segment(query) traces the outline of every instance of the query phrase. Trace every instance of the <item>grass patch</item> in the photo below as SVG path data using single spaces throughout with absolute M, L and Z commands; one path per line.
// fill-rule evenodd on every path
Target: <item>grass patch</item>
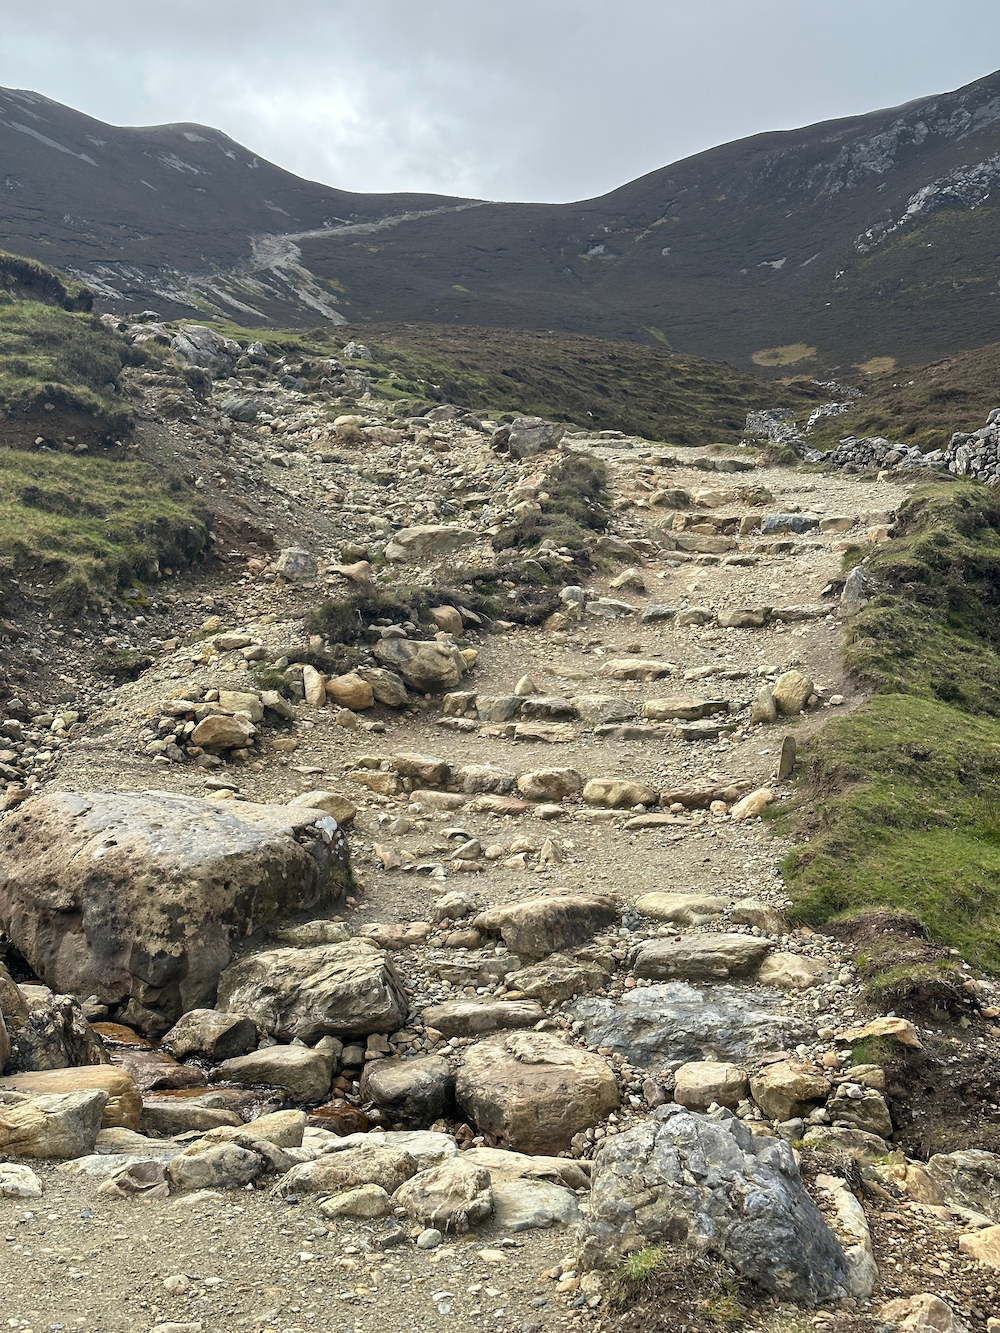
M 40 452 L 31 454 L 11 449 L 0 453 L 0 595 L 9 596 L 29 587 L 52 597 L 58 608 L 68 615 L 78 614 L 95 595 L 154 578 L 162 565 L 185 565 L 203 552 L 208 538 L 207 518 L 194 494 L 182 482 L 145 463 Z
M 798 795 L 778 821 L 807 838 L 786 860 L 785 871 L 798 918 L 815 925 L 879 907 L 916 915 L 932 940 L 959 950 L 973 966 L 1000 972 L 1000 526 L 1000 497 L 988 488 L 961 483 L 924 488 L 901 508 L 893 538 L 865 566 L 874 594 L 868 606 L 849 621 L 846 655 L 851 671 L 875 687 L 876 695 L 854 713 L 824 726 L 801 750 L 803 776 Z M 953 992 L 953 980 L 934 958 L 913 957 L 898 972 L 874 959 L 867 978 L 870 996 L 887 1008 L 910 993 Z
M 14 302 L 0 294 L 0 411 L 3 415 L 5 442 L 30 446 L 37 436 L 54 441 L 72 434 L 88 443 L 127 432 L 131 424 L 131 415 L 118 398 L 119 377 L 123 366 L 133 358 L 128 344 L 86 314 L 70 312 L 58 306 L 35 301 Z
M 567 548 L 579 563 L 595 536 L 605 532 L 609 523 L 611 499 L 606 489 L 607 475 L 604 464 L 588 455 L 573 453 L 564 456 L 548 475 L 545 486 L 550 499 L 541 502 L 541 511 L 520 517 L 501 531 L 494 540 L 496 550 L 537 550 L 542 543 L 548 542 L 559 548 Z

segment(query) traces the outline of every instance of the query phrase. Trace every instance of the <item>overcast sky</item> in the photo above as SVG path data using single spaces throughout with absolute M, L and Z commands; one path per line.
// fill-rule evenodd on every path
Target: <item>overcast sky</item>
M 419 190 L 497 199 L 564 201 L 592 197 L 649 171 L 717 144 L 768 129 L 787 128 L 893 105 L 968 83 L 1000 67 L 1000 7 L 995 0 L 499 0 L 297 0 L 293 5 L 257 0 L 34 0 L 4 7 L 0 84 L 36 90 L 108 122 L 131 125 L 191 121 L 215 127 L 289 170 L 336 187 L 360 191 Z

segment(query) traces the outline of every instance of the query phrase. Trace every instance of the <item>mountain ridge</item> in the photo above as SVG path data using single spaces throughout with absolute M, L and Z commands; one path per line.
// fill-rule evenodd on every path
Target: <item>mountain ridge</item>
M 63 268 L 90 284 L 107 307 L 125 312 L 153 302 L 169 316 L 251 316 L 269 322 L 424 322 L 573 332 L 671 345 L 769 374 L 814 373 L 924 360 L 994 340 L 1000 267 L 992 189 L 1000 179 L 1000 72 L 960 88 L 880 111 L 736 140 L 651 172 L 600 197 L 568 204 L 504 203 L 432 195 L 354 194 L 296 178 L 213 129 L 185 124 L 118 130 L 33 93 L 0 89 L 0 141 L 6 165 L 0 204 L 7 246 Z

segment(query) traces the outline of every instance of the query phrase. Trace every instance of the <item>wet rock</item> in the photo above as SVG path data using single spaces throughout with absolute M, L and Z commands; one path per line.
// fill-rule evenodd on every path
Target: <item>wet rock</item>
M 11 1090 L 25 1095 L 72 1094 L 97 1090 L 102 1092 L 106 1097 L 101 1128 L 121 1128 L 138 1131 L 141 1113 L 141 1099 L 135 1083 L 124 1070 L 107 1064 L 21 1073 L 0 1080 L 0 1092 Z
M 26 985 L 17 989 L 17 1004 L 12 1003 L 5 1020 L 9 1046 L 6 1063 L 6 1073 L 13 1073 L 108 1063 L 109 1057 L 102 1040 L 85 1018 L 78 1002 L 69 995 L 55 995 L 45 986 Z M 0 1059 L 0 1073 L 4 1062 Z
M 348 877 L 347 844 L 333 820 L 306 809 L 197 799 L 163 792 L 72 794 L 48 789 L 7 816 L 0 831 L 0 852 L 6 872 L 0 884 L 0 923 L 40 976 L 56 991 L 96 997 L 103 1005 L 134 1001 L 136 1022 L 146 1030 L 159 1024 L 159 1035 L 189 1010 L 213 1003 L 219 975 L 232 958 L 236 942 L 280 915 L 333 905 L 342 893 Z
M 711 1245 L 730 1264 L 777 1297 L 810 1305 L 847 1295 L 848 1267 L 842 1248 L 803 1187 L 791 1148 L 781 1141 L 754 1137 L 741 1122 L 731 1118 L 716 1122 L 682 1110 L 661 1121 L 651 1119 L 603 1142 L 594 1162 L 590 1217 L 582 1249 L 585 1267 L 615 1267 L 623 1253 L 664 1242 L 686 1241 L 700 1249 Z
M 712 933 L 684 937 L 678 941 L 659 939 L 649 940 L 640 945 L 636 952 L 633 968 L 636 976 L 658 980 L 722 980 L 728 977 L 745 975 L 759 963 L 771 947 L 769 941 L 752 935 Z
M 357 940 L 302 949 L 278 949 L 247 956 L 225 969 L 219 980 L 219 1004 L 228 1010 L 246 1015 L 271 1035 L 285 1042 L 297 1037 L 310 1043 L 326 1035 L 365 1036 L 373 1032 L 391 1032 L 400 1027 L 406 1016 L 406 998 L 389 957 L 371 942 Z
M 430 1006 L 423 1011 L 422 1020 L 425 1026 L 435 1029 L 447 1037 L 484 1034 L 500 1030 L 533 1027 L 544 1015 L 543 1007 L 535 1001 L 480 999 L 470 998 L 444 1002 Z
M 416 642 L 410 639 L 379 639 L 373 648 L 374 654 L 383 665 L 399 675 L 406 685 L 422 693 L 439 694 L 455 690 L 467 669 L 467 662 L 458 649 L 448 644 Z
M 582 1032 L 589 1044 L 626 1056 L 632 1064 L 657 1068 L 671 1062 L 714 1060 L 747 1064 L 758 1054 L 782 1045 L 794 1045 L 813 1036 L 814 1031 L 806 1021 L 789 1014 L 773 991 L 773 999 L 732 984 L 701 988 L 677 982 L 634 989 L 615 1001 L 596 996 L 577 1000 L 567 1012 L 583 1025 Z
M 686 1063 L 677 1070 L 675 1076 L 674 1101 L 690 1110 L 705 1111 L 714 1103 L 731 1108 L 736 1107 L 747 1095 L 749 1085 L 746 1073 L 733 1063 L 702 1061 Z
M 753 1099 L 768 1118 L 783 1122 L 796 1117 L 805 1117 L 821 1102 L 825 1101 L 830 1091 L 830 1080 L 812 1065 L 802 1061 L 783 1060 L 766 1066 L 750 1078 L 750 1088 Z
M 597 932 L 616 922 L 618 918 L 618 908 L 611 899 L 592 894 L 567 892 L 531 898 L 518 903 L 490 908 L 475 920 L 474 925 L 490 934 L 500 934 L 511 953 L 528 958 L 540 958 L 588 943 Z
M 460 1157 L 456 1157 L 428 1170 L 419 1172 L 404 1183 L 394 1194 L 394 1202 L 404 1208 L 409 1216 L 427 1228 L 432 1227 L 444 1233 L 463 1233 L 488 1219 L 494 1206 L 490 1172 Z
M 322 1102 L 329 1094 L 337 1059 L 331 1051 L 300 1046 L 276 1045 L 224 1061 L 214 1071 L 215 1080 L 252 1086 L 257 1085 L 284 1088 L 297 1099 L 307 1103 Z
M 192 1055 L 199 1055 L 214 1063 L 243 1054 L 255 1047 L 257 1042 L 256 1026 L 252 1020 L 238 1013 L 229 1013 L 212 1009 L 199 1009 L 188 1012 L 163 1038 L 163 1043 L 179 1061 Z
M 395 1122 L 420 1128 L 435 1121 L 443 1114 L 451 1093 L 452 1077 L 450 1065 L 440 1057 L 428 1056 L 413 1059 L 373 1061 L 367 1064 L 362 1074 L 360 1089 L 361 1099 L 389 1112 Z
M 554 1154 L 567 1149 L 574 1134 L 594 1125 L 619 1106 L 619 1095 L 614 1075 L 602 1058 L 566 1044 L 558 1036 L 543 1032 L 521 1033 L 489 1039 L 469 1048 L 456 1079 L 456 1100 L 478 1130 L 493 1135 L 499 1144 L 530 1153 Z
M 107 1092 L 95 1088 L 84 1091 L 62 1092 L 26 1097 L 12 1102 L 0 1092 L 0 1152 L 5 1156 L 70 1159 L 80 1157 L 93 1152 L 108 1097 Z

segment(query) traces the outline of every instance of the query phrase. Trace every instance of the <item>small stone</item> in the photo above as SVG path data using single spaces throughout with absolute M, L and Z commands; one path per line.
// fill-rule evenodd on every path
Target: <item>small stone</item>
M 429 1227 L 422 1230 L 418 1235 L 416 1239 L 417 1248 L 424 1250 L 430 1250 L 438 1247 L 443 1242 L 443 1236 L 441 1231 L 435 1228 Z

